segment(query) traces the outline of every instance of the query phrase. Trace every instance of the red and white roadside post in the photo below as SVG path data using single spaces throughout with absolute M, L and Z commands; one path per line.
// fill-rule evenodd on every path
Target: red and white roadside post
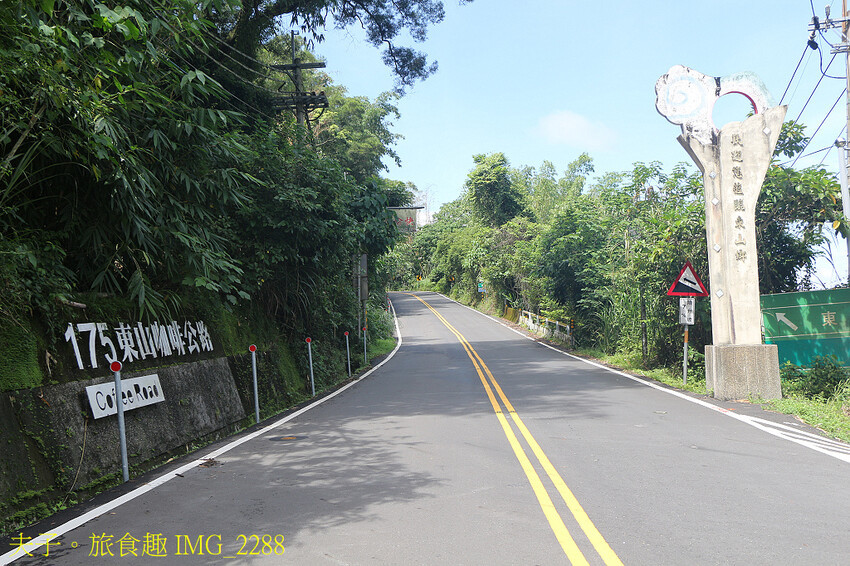
M 351 361 L 350 356 L 349 337 L 349 333 L 350 332 L 346 331 L 344 332 L 346 344 L 347 360 L 348 376 L 351 377 Z
M 312 396 L 315 396 L 314 376 L 312 356 L 311 347 L 311 338 L 307 337 L 306 341 L 308 349 L 308 357 L 310 373 L 310 379 Z
M 129 482 L 129 473 L 124 415 L 123 398 L 121 386 L 121 373 L 122 365 L 120 361 L 115 361 L 110 364 L 110 369 L 114 372 L 115 394 L 115 398 L 117 413 L 119 433 L 120 455 L 121 455 L 123 482 Z
M 249 350 L 251 353 L 252 361 L 253 388 L 255 411 L 255 422 L 259 424 L 260 418 L 259 408 L 258 389 L 256 354 L 257 346 L 253 344 L 249 346 Z

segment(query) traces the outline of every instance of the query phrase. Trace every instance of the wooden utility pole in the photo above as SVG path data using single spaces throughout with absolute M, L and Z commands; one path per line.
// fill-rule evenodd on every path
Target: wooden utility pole
M 291 40 L 292 64 L 271 65 L 271 68 L 286 72 L 294 84 L 295 92 L 283 92 L 277 102 L 277 106 L 281 109 L 294 109 L 299 126 L 304 127 L 308 120 L 308 113 L 312 110 L 320 108 L 327 108 L 329 105 L 327 97 L 323 91 L 318 93 L 304 91 L 302 69 L 308 69 L 325 68 L 325 62 L 309 63 L 302 63 L 297 56 L 295 37 L 295 31 L 291 31 Z

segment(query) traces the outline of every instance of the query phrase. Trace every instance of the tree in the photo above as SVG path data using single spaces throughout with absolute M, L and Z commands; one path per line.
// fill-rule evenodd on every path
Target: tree
M 474 214 L 484 224 L 491 227 L 501 226 L 521 213 L 524 209 L 522 196 L 511 182 L 508 161 L 502 152 L 488 155 L 479 154 L 473 157 L 475 168 L 469 173 L 464 187 L 466 191 Z
M 252 181 L 235 167 L 244 150 L 233 130 L 241 117 L 216 106 L 227 94 L 211 77 L 187 64 L 197 53 L 194 46 L 209 24 L 198 15 L 196 3 L 187 0 L 149 2 L 130 0 L 114 10 L 93 0 L 78 0 L 64 3 L 25 1 L 0 11 L 4 32 L 0 45 L 0 156 L 0 177 L 7 195 L 14 191 L 14 205 L 0 210 L 0 227 L 5 237 L 19 240 L 37 262 L 42 240 L 49 240 L 65 251 L 64 264 L 77 276 L 76 286 L 114 293 L 129 292 L 143 314 L 174 304 L 166 295 L 182 282 L 229 293 L 237 292 L 240 269 L 224 250 L 226 244 L 217 231 L 224 208 L 241 200 L 243 187 Z M 27 160 L 24 173 L 12 179 L 22 160 Z
M 837 229 L 845 229 L 840 203 L 840 187 L 834 175 L 819 167 L 810 167 L 799 170 L 775 163 L 768 171 L 758 200 L 756 214 L 756 229 L 759 266 L 760 292 L 764 294 L 787 292 L 807 288 L 818 252 L 817 247 L 825 241 L 823 233 L 826 223 Z M 804 150 L 807 140 L 803 125 L 787 122 L 783 126 L 774 156 L 774 162 L 782 156 L 791 159 Z
M 588 175 L 594 171 L 592 160 L 587 153 L 583 153 L 579 158 L 570 163 L 562 178 L 557 179 L 557 172 L 553 163 L 545 160 L 538 171 L 532 168 L 516 170 L 513 177 L 515 185 L 524 187 L 529 195 L 530 206 L 537 220 L 542 223 L 548 223 L 554 215 L 557 208 L 578 198 L 584 187 Z
M 441 22 L 444 17 L 443 3 L 438 0 L 408 0 L 401 2 L 390 0 L 238 0 L 238 8 L 234 14 L 223 14 L 220 22 L 227 42 L 238 52 L 254 57 L 257 52 L 257 46 L 276 34 L 276 27 L 283 16 L 288 17 L 292 25 L 298 26 L 317 41 L 321 41 L 324 35 L 320 32 L 331 19 L 337 28 L 344 28 L 358 23 L 365 29 L 368 42 L 377 47 L 384 45 L 383 61 L 393 68 L 400 88 L 410 86 L 417 80 L 425 78 L 437 70 L 436 62 L 429 64 L 425 55 L 410 48 L 396 45 L 394 41 L 405 30 L 415 41 L 420 42 L 426 40 L 428 26 Z
M 392 147 L 401 136 L 392 132 L 390 119 L 399 117 L 398 110 L 391 102 L 399 97 L 395 94 L 383 93 L 373 103 L 367 97 L 345 97 L 345 89 L 339 89 L 328 97 L 331 107 L 316 120 L 315 137 L 323 152 L 338 159 L 344 168 L 359 184 L 387 169 L 382 160 L 386 157 L 391 158 L 398 166 L 402 163 Z
M 375 177 L 372 182 L 386 195 L 387 201 L 387 206 L 394 207 L 399 207 L 410 206 L 414 201 L 417 190 L 416 186 L 411 182 L 405 182 L 386 179 Z

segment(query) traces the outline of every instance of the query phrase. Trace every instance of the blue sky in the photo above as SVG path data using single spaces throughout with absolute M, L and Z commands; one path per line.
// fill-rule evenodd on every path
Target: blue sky
M 668 122 L 655 110 L 655 81 L 677 63 L 716 77 L 749 70 L 760 76 L 778 104 L 806 45 L 813 10 L 809 0 L 673 2 L 650 0 L 639 2 L 589 2 L 546 0 L 478 0 L 466 5 L 447 0 L 445 21 L 431 28 L 427 42 L 414 45 L 439 63 L 439 72 L 409 90 L 397 104 L 402 117 L 394 122 L 394 131 L 404 136 L 395 147 L 403 166 L 390 165 L 387 177 L 412 183 L 428 193 L 432 212 L 460 195 L 475 153 L 504 152 L 513 166 L 538 166 L 547 159 L 561 172 L 584 151 L 593 158 L 597 176 L 610 171 L 626 171 L 636 162 L 660 161 L 668 171 L 678 162 L 691 162 L 676 140 L 680 128 Z M 800 119 L 812 134 L 837 100 L 841 99 L 804 153 L 826 148 L 840 135 L 846 121 L 844 80 L 824 78 L 806 106 L 806 101 L 821 76 L 817 51 L 808 50 L 782 104 L 789 105 L 786 120 Z M 328 30 L 315 51 L 327 60 L 327 72 L 352 95 L 373 97 L 393 88 L 393 76 L 381 61 L 379 51 L 366 43 L 360 29 Z M 743 97 L 731 94 L 719 100 L 714 115 L 717 126 L 744 118 L 749 107 Z M 834 149 L 801 159 L 796 166 L 824 164 L 829 170 L 837 170 L 838 153 Z M 844 77 L 844 55 L 837 56 L 827 74 Z M 846 279 L 846 249 L 842 238 L 835 256 Z M 825 67 L 833 56 L 825 40 L 818 36 Z M 830 43 L 841 41 L 837 31 L 824 32 Z M 834 1 L 832 17 L 840 16 L 841 2 Z M 823 20 L 823 0 L 814 9 Z

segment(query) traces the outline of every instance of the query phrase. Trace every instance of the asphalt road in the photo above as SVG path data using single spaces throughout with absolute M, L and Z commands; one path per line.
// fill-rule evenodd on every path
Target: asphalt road
M 63 531 L 60 536 L 16 560 L 14 564 L 523 564 L 846 564 L 850 559 L 850 451 L 846 445 L 815 437 L 804 427 L 746 404 L 719 404 L 669 392 L 550 349 L 497 322 L 435 293 L 391 294 L 404 342 L 392 358 L 369 376 L 318 405 L 230 443 L 219 443 L 198 456 L 134 481 L 120 500 L 64 526 L 47 521 L 25 535 Z

